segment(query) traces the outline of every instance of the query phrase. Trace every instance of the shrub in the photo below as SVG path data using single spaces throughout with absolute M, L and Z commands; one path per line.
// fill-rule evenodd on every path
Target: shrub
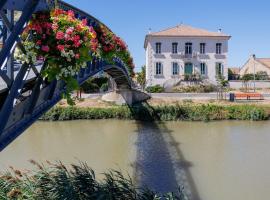
M 118 106 L 107 108 L 89 108 L 67 107 L 56 107 L 52 109 L 45 114 L 40 118 L 41 120 L 62 121 L 68 120 L 87 119 L 132 119 L 148 121 L 156 120 L 169 121 L 185 120 L 198 121 L 221 120 L 225 120 L 229 119 L 236 120 L 265 120 L 269 117 L 264 108 L 252 105 L 232 105 L 224 106 L 213 104 L 195 104 L 191 102 L 187 102 L 183 104 L 159 106 L 152 107 L 148 105 L 139 105 L 131 107 L 123 106 Z
M 187 93 L 208 93 L 217 91 L 217 89 L 215 85 L 211 84 L 206 84 L 208 85 L 203 84 L 199 84 L 199 85 L 181 86 L 179 88 L 179 86 L 174 88 L 173 90 L 174 92 Z
M 163 87 L 159 85 L 154 85 L 156 86 L 150 86 L 146 88 L 146 91 L 149 93 L 160 93 L 164 92 L 164 87 Z

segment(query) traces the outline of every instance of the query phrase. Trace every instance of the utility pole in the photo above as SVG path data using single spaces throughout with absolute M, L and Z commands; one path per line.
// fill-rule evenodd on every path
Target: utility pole
M 256 89 L 255 88 L 256 88 L 255 83 L 256 76 L 255 75 L 255 61 L 256 57 L 254 53 L 253 56 L 253 75 L 254 87 L 254 93 Z

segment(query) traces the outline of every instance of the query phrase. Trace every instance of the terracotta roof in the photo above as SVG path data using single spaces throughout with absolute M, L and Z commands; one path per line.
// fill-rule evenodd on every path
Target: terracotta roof
M 153 36 L 180 36 L 184 37 L 184 36 L 188 37 L 192 36 L 193 37 L 230 37 L 230 36 L 220 32 L 212 32 L 207 30 L 196 28 L 186 25 L 178 25 L 178 26 L 171 28 L 166 29 L 158 32 L 148 34 L 148 35 Z
M 270 69 L 270 58 L 256 58 L 256 60 L 267 67 L 269 67 Z

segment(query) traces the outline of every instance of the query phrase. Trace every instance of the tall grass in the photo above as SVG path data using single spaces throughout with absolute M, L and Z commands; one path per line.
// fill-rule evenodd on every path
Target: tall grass
M 187 198 L 180 192 L 176 195 L 172 193 L 161 195 L 154 192 L 147 188 L 140 189 L 136 187 L 130 178 L 125 178 L 119 171 L 111 171 L 107 173 L 104 173 L 104 179 L 100 181 L 96 179 L 94 171 L 84 163 L 80 163 L 77 165 L 72 165 L 68 168 L 60 162 L 54 164 L 50 163 L 48 168 L 34 161 L 31 162 L 38 168 L 35 172 L 24 173 L 18 170 L 11 168 L 11 171 L 1 175 L 0 180 L 0 199 L 11 200 L 15 199 L 22 200 L 20 199 L 39 200 L 157 200 L 161 199 L 176 200 L 186 200 Z
M 89 119 L 128 119 L 151 120 L 174 121 L 181 120 L 198 121 L 221 120 L 264 120 L 268 119 L 268 115 L 265 109 L 259 106 L 251 105 L 231 105 L 203 104 L 198 104 L 188 103 L 186 104 L 170 105 L 150 107 L 145 105 L 134 106 L 130 108 L 126 106 L 118 106 L 106 108 L 89 108 L 67 107 L 56 107 L 51 110 L 41 117 L 41 120 L 61 121 L 66 120 Z

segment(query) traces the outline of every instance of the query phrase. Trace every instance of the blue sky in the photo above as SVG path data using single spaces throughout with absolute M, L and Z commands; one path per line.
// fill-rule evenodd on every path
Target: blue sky
M 223 1 L 215 0 L 160 0 L 136 0 L 132 1 L 126 0 L 69 0 L 64 1 L 86 11 L 103 22 L 109 27 L 118 35 L 124 39 L 128 45 L 134 59 L 137 71 L 145 62 L 145 57 L 143 45 L 145 36 L 150 28 L 155 32 L 166 28 L 175 26 L 182 22 L 188 25 L 213 31 L 217 31 L 220 27 L 223 32 L 232 35 L 229 45 L 229 66 L 242 66 L 251 54 L 256 54 L 257 57 L 270 57 L 270 0 L 258 0 L 254 1 L 246 0 L 221 0 Z

